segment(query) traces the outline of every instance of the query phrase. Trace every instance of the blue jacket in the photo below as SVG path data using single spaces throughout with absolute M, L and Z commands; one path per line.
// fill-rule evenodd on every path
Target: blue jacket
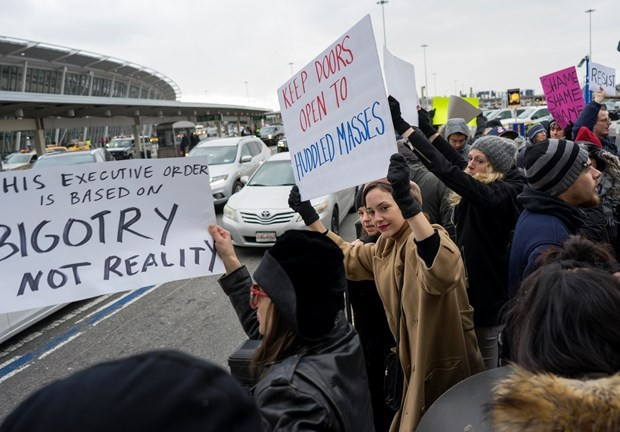
M 522 194 L 517 197 L 523 208 L 517 221 L 510 252 L 509 275 L 509 298 L 514 298 L 522 281 L 535 269 L 535 261 L 542 251 L 552 246 L 561 247 L 563 242 L 572 234 L 576 234 L 583 223 L 582 213 L 578 208 L 571 206 L 563 201 L 544 192 L 525 187 Z

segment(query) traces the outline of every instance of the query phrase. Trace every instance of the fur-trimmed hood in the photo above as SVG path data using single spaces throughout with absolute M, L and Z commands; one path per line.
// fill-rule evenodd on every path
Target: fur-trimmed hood
M 570 379 L 551 374 L 534 374 L 516 366 L 512 366 L 513 373 L 494 386 L 492 400 L 487 408 L 487 416 L 494 432 L 552 431 L 557 432 L 572 431 L 604 432 L 620 430 L 620 374 L 594 379 Z

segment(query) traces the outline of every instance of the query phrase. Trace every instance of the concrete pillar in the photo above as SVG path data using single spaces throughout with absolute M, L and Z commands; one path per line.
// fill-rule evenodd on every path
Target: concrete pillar
M 35 139 L 35 149 L 38 156 L 44 155 L 46 151 L 45 148 L 45 137 L 43 125 L 43 120 L 40 118 L 36 118 L 36 128 L 34 137 Z
M 142 158 L 142 153 L 141 130 L 141 120 L 139 114 L 134 117 L 135 121 L 133 127 L 134 145 L 135 143 L 134 150 L 134 158 L 139 159 L 137 158 Z

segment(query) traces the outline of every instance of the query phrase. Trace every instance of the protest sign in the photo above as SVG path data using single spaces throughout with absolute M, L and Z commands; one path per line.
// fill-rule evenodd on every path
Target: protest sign
M 448 108 L 448 119 L 457 118 L 461 118 L 468 122 L 472 121 L 474 119 L 479 115 L 481 111 L 475 106 L 463 98 L 456 96 L 452 95 L 449 99 Z
M 615 69 L 595 63 L 589 63 L 590 71 L 590 91 L 596 91 L 602 87 L 606 95 L 611 96 L 616 95 L 616 73 Z
M 432 102 L 435 113 L 433 119 L 433 124 L 438 125 L 442 125 L 446 123 L 448 119 L 448 111 L 450 102 L 450 98 L 446 97 L 433 97 Z M 472 105 L 473 107 L 478 108 L 479 104 L 479 99 L 466 97 L 467 98 L 460 98 Z M 475 124 L 475 118 L 468 122 L 469 125 Z
M 278 89 L 278 97 L 290 152 L 295 181 L 299 187 L 303 199 L 310 199 L 383 177 L 387 174 L 390 155 L 396 152 L 395 137 L 370 19 L 367 15 Z
M 206 158 L 191 158 L 151 159 L 4 172 L 0 174 L 0 197 L 3 209 L 0 222 L 0 313 L 70 302 L 103 294 L 128 290 L 163 282 L 225 272 L 215 252 L 213 240 L 207 230 L 207 224 L 216 222 L 209 182 L 209 174 Z
M 384 46 L 383 54 L 384 64 L 384 75 L 388 93 L 398 100 L 400 104 L 402 118 L 414 126 L 418 126 L 418 116 L 417 107 L 419 104 L 419 99 L 416 87 L 415 69 L 413 65 L 395 56 Z
M 540 77 L 540 79 L 547 103 L 549 111 L 560 127 L 565 128 L 570 122 L 574 123 L 583 109 L 585 104 L 579 83 L 575 67 L 571 67 Z

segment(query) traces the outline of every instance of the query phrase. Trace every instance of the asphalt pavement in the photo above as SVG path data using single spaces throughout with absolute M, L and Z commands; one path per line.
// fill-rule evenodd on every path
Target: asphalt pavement
M 74 303 L 0 345 L 0 422 L 20 401 L 45 384 L 100 362 L 124 357 L 147 350 L 170 349 L 181 350 L 226 366 L 228 357 L 246 338 L 233 309 L 217 282 L 216 276 L 176 281 L 127 293 L 114 294 Z M 261 258 L 265 249 L 237 248 L 239 258 L 253 273 Z M 354 224 L 357 214 L 348 214 L 341 227 L 341 236 L 351 241 L 354 237 Z M 219 209 L 218 220 L 222 217 Z

